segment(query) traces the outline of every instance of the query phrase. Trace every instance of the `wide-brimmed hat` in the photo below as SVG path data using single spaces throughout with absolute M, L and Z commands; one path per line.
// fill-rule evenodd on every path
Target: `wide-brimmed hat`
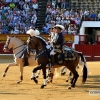
M 61 29 L 62 30 L 64 30 L 65 29 L 63 25 L 60 25 L 58 24 L 54 26 L 54 28 L 58 28 L 57 27 Z
M 34 29 L 29 29 L 27 32 L 27 34 L 31 34 L 29 35 L 34 36 L 40 35 L 40 33 L 37 29 L 33 30 Z

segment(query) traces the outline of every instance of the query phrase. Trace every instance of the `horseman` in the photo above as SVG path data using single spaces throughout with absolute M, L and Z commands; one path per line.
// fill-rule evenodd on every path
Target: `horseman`
M 30 28 L 26 33 L 30 35 L 31 36 L 35 36 L 40 35 L 40 32 L 35 28 L 34 27 L 30 27 Z
M 35 36 L 40 35 L 40 33 L 36 28 L 32 27 L 30 27 L 28 31 L 26 33 L 30 35 L 31 36 Z M 27 66 L 28 64 L 28 59 L 27 50 L 27 46 L 26 46 L 23 53 L 24 53 L 24 62 L 25 62 L 24 66 Z
M 54 33 L 56 35 L 54 35 L 52 39 L 51 37 L 51 41 L 53 49 L 50 53 L 51 57 L 51 63 L 53 66 L 54 60 L 54 55 L 55 55 L 57 51 L 55 50 L 59 50 L 61 52 L 59 52 L 61 55 L 62 51 L 62 50 L 64 39 L 62 32 L 63 29 L 64 31 L 64 26 L 60 25 L 56 25 L 52 28 L 54 28 Z M 55 53 L 55 51 L 56 51 L 56 52 Z

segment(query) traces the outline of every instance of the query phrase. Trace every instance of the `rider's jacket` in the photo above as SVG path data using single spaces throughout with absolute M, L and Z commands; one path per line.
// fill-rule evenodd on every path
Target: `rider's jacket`
M 59 34 L 55 33 L 56 34 L 54 39 L 53 44 L 55 45 L 59 45 L 62 50 L 62 48 L 64 40 L 63 34 L 61 33 L 57 33 Z

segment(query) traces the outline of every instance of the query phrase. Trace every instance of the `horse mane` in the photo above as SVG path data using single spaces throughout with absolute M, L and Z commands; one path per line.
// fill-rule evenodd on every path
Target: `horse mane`
M 48 45 L 47 44 L 47 42 L 45 38 L 41 36 L 34 36 L 36 37 L 41 41 L 44 46 Z
M 24 43 L 24 42 L 20 37 L 16 36 L 12 36 L 10 37 L 14 37 L 18 39 Z

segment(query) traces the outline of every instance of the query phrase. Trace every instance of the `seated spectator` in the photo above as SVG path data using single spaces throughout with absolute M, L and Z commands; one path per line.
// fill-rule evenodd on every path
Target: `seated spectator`
M 61 22 L 61 18 L 59 14 L 56 16 L 56 24 L 60 24 Z
M 48 0 L 46 7 L 48 8 L 52 8 L 52 5 L 50 0 Z
M 61 0 L 59 0 L 57 3 L 57 8 L 58 6 L 61 10 L 61 4 L 62 4 Z
M 2 28 L 0 26 L 0 34 L 4 33 L 2 32 Z
M 49 29 L 47 26 L 48 25 L 43 25 L 43 27 L 41 31 L 41 33 L 46 34 L 48 33 Z
M 38 3 L 36 2 L 34 2 L 33 6 L 33 10 L 34 8 L 37 13 L 38 11 Z
M 66 9 L 67 5 L 66 6 L 66 1 L 64 0 L 62 0 L 61 7 L 61 9 Z
M 55 15 L 56 13 L 56 12 L 55 8 L 52 8 L 51 15 Z
M 74 26 L 74 34 L 79 34 L 79 26 L 78 28 L 76 24 L 74 24 L 73 28 Z
M 12 2 L 11 1 L 10 5 L 9 5 L 11 9 L 14 9 L 15 8 L 15 4 Z
M 84 15 L 87 16 L 89 15 L 89 11 L 86 9 L 85 8 Z
M 97 16 L 95 12 L 93 10 L 91 13 L 91 18 L 92 20 L 96 20 L 96 16 Z
M 13 30 L 13 34 L 19 34 L 20 32 L 19 27 L 15 27 L 14 32 Z
M 100 11 L 98 14 L 98 21 L 100 21 Z
M 23 9 L 26 11 L 29 11 L 30 7 L 29 9 L 29 4 L 27 2 L 23 5 Z
M 61 20 L 61 25 L 65 26 L 63 25 L 65 25 L 65 21 L 64 16 Z
M 8 31 L 6 27 L 4 27 L 6 26 L 2 27 L 2 33 L 4 34 L 8 34 Z
M 74 36 L 77 32 L 77 29 L 75 28 L 73 24 L 71 24 L 70 26 L 69 24 L 68 30 L 68 34 L 74 34 Z
M 80 27 L 80 24 L 81 20 L 77 18 L 76 17 L 75 24 L 78 26 L 76 27 Z
M 52 1 L 52 8 L 56 8 L 56 1 Z
M 70 8 L 70 3 L 71 1 L 70 0 L 66 0 L 66 8 Z
M 65 25 L 67 29 L 70 23 L 70 18 L 66 17 L 65 20 Z
M 11 22 L 8 26 L 8 30 L 10 34 L 13 29 L 14 31 L 14 28 Z
M 18 6 L 19 10 L 23 10 L 24 1 L 22 0 L 20 0 L 18 4 Z

